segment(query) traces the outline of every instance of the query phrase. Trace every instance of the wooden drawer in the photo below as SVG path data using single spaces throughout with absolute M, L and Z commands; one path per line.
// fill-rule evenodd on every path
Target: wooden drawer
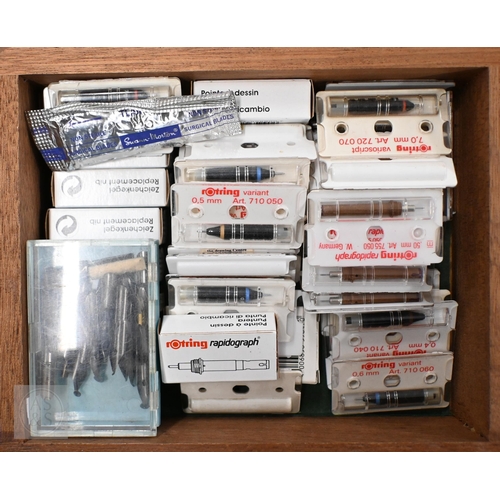
M 500 130 L 500 49 L 384 49 L 298 48 L 212 49 L 206 48 L 70 49 L 8 49 L 0 49 L 0 183 L 1 233 L 2 237 L 0 275 L 0 416 L 1 448 L 13 451 L 57 450 L 170 451 L 261 450 L 266 451 L 419 450 L 500 450 L 500 334 L 496 319 L 498 315 L 500 196 L 499 146 Z M 459 304 L 451 410 L 449 415 L 402 416 L 397 414 L 351 417 L 289 415 L 285 416 L 170 416 L 164 419 L 155 438 L 72 439 L 58 440 L 14 440 L 14 414 L 19 410 L 14 403 L 14 388 L 28 383 L 25 246 L 27 240 L 43 237 L 43 219 L 50 204 L 49 187 L 50 173 L 32 144 L 24 114 L 25 110 L 42 107 L 42 89 L 50 82 L 65 78 L 94 78 L 161 75 L 180 77 L 187 94 L 192 79 L 311 78 L 318 92 L 330 81 L 388 79 L 444 79 L 454 81 L 454 158 L 458 179 L 454 202 L 456 214 L 453 220 L 451 286 L 453 297 Z

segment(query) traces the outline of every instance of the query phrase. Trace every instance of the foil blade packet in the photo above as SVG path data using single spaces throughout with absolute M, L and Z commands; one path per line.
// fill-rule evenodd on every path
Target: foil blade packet
M 165 147 L 177 147 L 185 144 L 240 134 L 241 128 L 236 102 L 233 92 L 229 91 L 215 94 L 181 96 L 109 103 L 73 103 L 58 106 L 48 109 L 26 111 L 27 120 L 35 143 L 50 169 L 68 171 L 114 159 L 123 158 L 160 150 Z

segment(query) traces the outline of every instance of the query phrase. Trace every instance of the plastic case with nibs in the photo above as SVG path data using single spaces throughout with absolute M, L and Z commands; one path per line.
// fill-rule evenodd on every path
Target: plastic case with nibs
M 79 240 L 65 241 L 35 240 L 27 242 L 29 339 L 29 424 L 31 437 L 130 436 L 154 436 L 160 421 L 159 406 L 159 379 L 156 350 L 156 329 L 159 317 L 158 256 L 158 241 L 145 239 L 141 240 Z

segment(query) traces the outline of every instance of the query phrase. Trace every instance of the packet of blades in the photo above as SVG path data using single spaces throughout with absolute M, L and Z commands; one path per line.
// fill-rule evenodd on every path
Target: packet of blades
M 220 137 L 241 134 L 241 128 L 233 92 L 224 93 L 202 96 L 192 95 L 109 103 L 79 103 L 67 104 L 48 109 L 26 111 L 27 120 L 36 145 L 51 170 L 74 170 L 83 166 L 160 150 L 167 146 L 180 146 L 188 143 L 216 139 Z

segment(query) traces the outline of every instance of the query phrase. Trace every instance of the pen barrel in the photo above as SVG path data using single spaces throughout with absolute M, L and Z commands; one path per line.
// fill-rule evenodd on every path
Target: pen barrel
M 409 101 L 395 98 L 384 98 L 380 99 L 349 99 L 347 102 L 348 112 L 352 114 L 364 114 L 385 115 L 403 113 L 413 108 L 413 104 Z
M 291 241 L 292 235 L 291 227 L 271 224 L 223 224 L 223 225 L 207 228 L 206 233 L 210 236 L 214 236 L 224 240 L 260 241 L 270 241 L 287 242 Z
M 260 240 L 274 240 L 276 237 L 276 226 L 268 224 L 266 225 L 240 224 L 242 225 L 233 224 L 235 225 L 225 225 L 224 232 L 230 237 L 226 239 Z
M 440 396 L 440 391 L 437 389 L 415 389 L 413 390 L 388 391 L 365 393 L 363 400 L 365 403 L 366 409 L 371 409 L 383 407 L 386 408 L 393 408 L 411 406 L 423 406 L 439 404 L 441 399 Z
M 94 103 L 92 102 L 108 103 L 124 101 L 141 100 L 149 97 L 153 97 L 153 95 L 146 91 L 139 89 L 130 89 L 126 90 L 117 88 L 112 88 L 108 89 L 94 89 L 69 91 L 60 95 L 60 104 L 77 103 Z
M 211 182 L 259 182 L 270 179 L 273 173 L 272 169 L 256 166 L 236 166 L 234 167 L 227 167 L 211 168 L 205 169 L 205 180 Z
M 408 113 L 414 111 L 418 113 L 421 111 L 422 104 L 420 99 L 399 98 L 383 97 L 353 98 L 349 99 L 344 97 L 330 97 L 329 103 L 330 103 L 329 116 L 347 116 L 351 115 L 360 116 L 384 116 Z
M 259 301 L 262 297 L 262 292 L 258 289 L 246 287 L 228 286 L 217 286 L 213 287 L 201 286 L 196 287 L 188 287 L 181 289 L 180 294 L 181 302 L 190 299 L 195 303 L 206 303 L 235 305 L 245 303 Z
M 364 218 L 368 219 L 381 218 L 391 218 L 398 217 L 404 214 L 406 204 L 397 200 L 367 200 L 369 201 L 346 202 L 336 202 L 329 204 L 325 203 L 321 205 L 321 217 L 328 218 L 328 217 L 337 218 Z
M 399 292 L 351 293 L 344 292 L 346 293 L 333 294 L 311 293 L 311 300 L 314 304 L 319 306 L 324 305 L 364 305 L 373 304 L 396 303 L 404 303 L 419 302 L 423 299 L 419 292 L 411 292 L 403 293 Z
M 427 317 L 423 313 L 416 311 L 378 311 L 376 312 L 371 312 L 354 314 L 346 317 L 345 319 L 347 327 L 368 328 L 377 328 L 400 327 L 409 326 L 414 323 L 423 320 Z
M 380 281 L 420 282 L 422 282 L 425 273 L 422 267 L 414 266 L 360 266 L 356 267 L 345 267 L 335 271 L 330 271 L 329 276 L 336 279 L 339 275 L 342 282 L 363 282 L 368 283 Z
M 382 292 L 378 293 L 342 293 L 342 304 L 367 304 L 390 303 L 397 303 L 418 302 L 422 299 L 420 293 L 416 292 L 403 293 L 393 292 Z

